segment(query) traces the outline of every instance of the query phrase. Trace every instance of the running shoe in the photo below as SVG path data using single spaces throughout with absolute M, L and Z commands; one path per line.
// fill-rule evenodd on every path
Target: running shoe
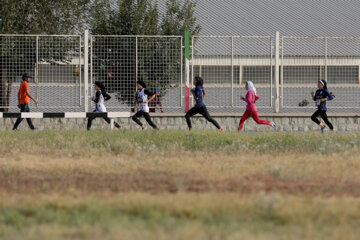
M 325 128 L 327 127 L 324 126 L 322 127 L 321 128 L 321 132 L 324 133 L 325 132 Z

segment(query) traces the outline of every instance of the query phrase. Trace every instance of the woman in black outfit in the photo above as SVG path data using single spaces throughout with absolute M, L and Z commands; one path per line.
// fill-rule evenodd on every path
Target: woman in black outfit
M 311 117 L 312 121 L 313 121 L 321 127 L 321 132 L 323 133 L 325 129 L 325 125 L 321 123 L 320 122 L 318 118 L 320 116 L 332 131 L 334 131 L 333 125 L 331 123 L 328 119 L 327 117 L 326 110 L 327 112 L 326 102 L 331 100 L 335 97 L 328 91 L 327 86 L 327 84 L 325 80 L 319 80 L 318 83 L 318 88 L 316 92 L 311 92 L 311 95 L 314 101 L 316 102 L 317 110 Z
M 193 84 L 196 86 L 194 90 L 193 88 L 191 91 L 196 101 L 195 106 L 188 111 L 185 116 L 189 131 L 191 131 L 192 127 L 191 123 L 190 118 L 191 117 L 199 113 L 205 117 L 205 119 L 212 123 L 216 128 L 222 131 L 223 131 L 223 127 L 222 129 L 217 122 L 212 118 L 208 112 L 203 100 L 206 95 L 206 93 L 204 89 L 203 88 L 203 79 L 200 77 L 195 77 L 194 80 Z

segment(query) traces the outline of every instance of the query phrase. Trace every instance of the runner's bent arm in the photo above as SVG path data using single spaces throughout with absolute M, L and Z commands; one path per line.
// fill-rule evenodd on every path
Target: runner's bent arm
M 94 99 L 92 100 L 96 103 L 98 103 L 100 98 L 100 93 L 101 95 L 100 91 L 97 91 Z
M 145 88 L 144 93 L 147 94 L 149 96 L 151 96 L 149 100 L 145 101 L 145 103 L 147 103 L 153 100 L 156 96 L 156 94 L 154 93 L 152 93 L 146 89 Z
M 151 101 L 155 98 L 156 94 L 153 94 L 151 98 L 148 100 L 144 102 L 147 103 Z

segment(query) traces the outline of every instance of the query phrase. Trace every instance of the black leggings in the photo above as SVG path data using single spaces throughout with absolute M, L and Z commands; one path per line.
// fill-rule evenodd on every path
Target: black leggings
M 144 116 L 145 120 L 147 121 L 149 125 L 155 129 L 159 129 L 158 128 L 152 121 L 148 112 L 138 111 L 132 118 L 132 120 L 138 124 L 138 125 L 142 127 L 143 125 L 139 119 L 138 118 L 142 116 Z
M 212 123 L 217 129 L 220 129 L 220 127 L 218 123 L 212 118 L 211 117 L 206 108 L 206 106 L 200 106 L 202 107 L 196 106 L 195 106 L 189 110 L 186 114 L 185 116 L 187 124 L 190 130 L 190 128 L 192 128 L 191 122 L 189 118 L 199 113 L 205 117 L 205 119 Z
M 321 116 L 321 117 L 331 130 L 333 130 L 333 126 L 329 120 L 328 120 L 326 112 L 327 111 L 321 110 L 320 109 L 316 111 L 311 117 L 312 121 L 313 121 L 319 125 L 320 123 L 319 119 L 316 117 L 320 116 Z
M 89 117 L 88 120 L 87 126 L 87 130 L 90 130 L 92 123 L 92 121 L 97 117 Z M 103 118 L 109 125 L 111 122 L 110 118 L 106 117 L 103 117 Z M 121 126 L 116 122 L 114 122 L 114 124 L 116 128 L 120 128 Z

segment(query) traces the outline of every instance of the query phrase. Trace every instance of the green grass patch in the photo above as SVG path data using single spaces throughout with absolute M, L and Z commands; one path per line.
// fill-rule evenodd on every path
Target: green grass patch
M 309 152 L 325 154 L 346 151 L 359 151 L 360 141 L 360 134 L 345 135 L 335 134 L 330 135 L 318 134 L 304 134 L 262 133 L 249 135 L 245 133 L 229 132 L 222 133 L 215 131 L 194 131 L 190 133 L 186 131 L 120 131 L 96 130 L 91 132 L 83 131 L 44 131 L 32 132 L 28 131 L 20 132 L 0 132 L 0 153 L 4 154 L 25 152 L 29 153 L 44 154 L 54 153 L 75 156 L 79 154 L 91 155 L 95 153 L 107 152 L 117 154 L 133 151 L 146 151 L 150 152 L 163 151 L 198 151 L 234 153 L 249 151 L 259 153 L 300 152 Z
M 239 231 L 249 231 L 255 240 L 257 234 L 271 234 L 276 231 L 280 239 L 284 239 L 293 231 L 292 239 L 301 239 L 304 235 L 311 236 L 318 234 L 329 237 L 328 239 L 337 239 L 332 237 L 336 229 L 357 226 L 360 222 L 360 202 L 355 199 L 327 199 L 292 197 L 288 197 L 280 195 L 259 195 L 242 197 L 232 194 L 219 195 L 207 194 L 197 195 L 191 194 L 175 196 L 162 195 L 154 196 L 143 194 L 130 194 L 130 196 L 116 196 L 110 200 L 88 197 L 80 199 L 66 199 L 59 197 L 45 200 L 40 198 L 35 202 L 30 198 L 14 201 L 0 207 L 0 225 L 4 229 L 15 231 L 23 231 L 41 226 L 54 226 L 62 232 L 69 228 L 97 228 L 104 236 L 111 235 L 118 227 L 134 233 L 138 231 L 163 232 L 171 239 L 171 232 L 177 232 L 184 233 L 184 228 L 190 224 L 198 227 L 198 232 L 204 232 L 207 237 L 212 237 L 222 235 L 224 239 L 228 239 Z M 350 238 L 360 231 L 356 230 L 342 236 Z M 308 227 L 309 232 L 304 231 L 304 227 Z M 0 227 L 0 237 L 2 232 Z

